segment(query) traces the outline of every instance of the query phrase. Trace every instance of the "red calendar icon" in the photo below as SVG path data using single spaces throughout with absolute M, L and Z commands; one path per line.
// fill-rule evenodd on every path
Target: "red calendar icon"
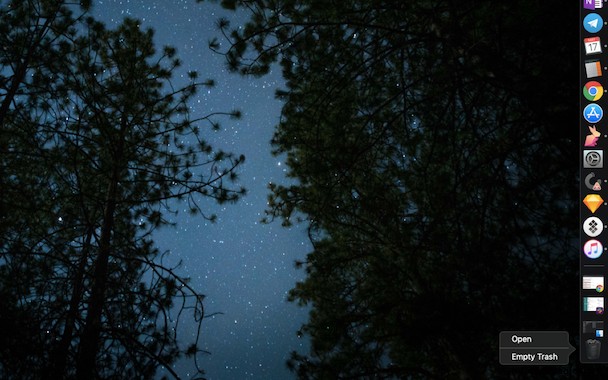
M 603 52 L 602 51 L 600 37 L 591 37 L 589 38 L 585 38 L 584 40 L 585 50 L 587 55 L 599 54 Z

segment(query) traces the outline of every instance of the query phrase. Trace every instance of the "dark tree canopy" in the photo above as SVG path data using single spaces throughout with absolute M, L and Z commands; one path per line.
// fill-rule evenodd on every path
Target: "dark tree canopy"
M 575 102 L 571 95 L 578 93 L 575 77 L 576 39 L 570 31 L 570 8 L 553 6 L 550 13 L 541 1 L 515 1 L 503 4 L 492 1 L 360 1 L 222 0 L 223 7 L 246 9 L 251 16 L 246 26 L 233 29 L 225 19 L 218 22 L 225 38 L 211 41 L 211 48 L 225 55 L 230 69 L 246 75 L 265 75 L 278 61 L 287 86 L 276 95 L 285 102 L 273 141 L 275 154 L 285 154 L 294 185 L 271 184 L 269 218 L 280 217 L 286 226 L 299 219 L 307 223 L 314 249 L 302 264 L 308 276 L 291 291 L 291 300 L 312 307 L 309 320 L 299 332 L 311 338 L 311 352 L 303 356 L 294 353 L 289 364 L 301 378 L 569 378 L 571 369 L 528 368 L 524 370 L 502 367 L 498 363 L 498 337 L 501 330 L 568 330 L 572 339 L 577 335 L 578 204 Z
M 154 230 L 168 223 L 163 216 L 177 200 L 189 206 L 191 212 L 213 220 L 213 215 L 205 214 L 201 202 L 205 197 L 220 202 L 235 202 L 245 191 L 234 186 L 237 167 L 245 158 L 213 149 L 205 140 L 202 127 L 215 128 L 220 114 L 211 114 L 193 121 L 187 104 L 200 86 L 211 86 L 213 81 L 199 81 L 195 72 L 189 73 L 190 83 L 183 87 L 172 86 L 171 76 L 180 63 L 174 48 L 154 49 L 153 30 L 142 30 L 138 20 L 127 19 L 113 31 L 86 15 L 87 5 L 78 8 L 68 2 L 39 0 L 0 2 L 0 38 L 4 39 L 0 53 L 0 182 L 3 193 L 0 202 L 0 377 L 4 379 L 93 379 L 151 379 L 162 366 L 168 375 L 179 378 L 170 365 L 183 356 L 197 357 L 201 352 L 197 336 L 193 342 L 177 341 L 178 323 L 188 315 L 200 324 L 204 316 L 203 297 L 176 268 L 164 264 L 165 253 L 159 252 L 150 236 Z M 205 372 L 197 366 L 199 378 Z M 223 115 L 237 117 L 238 112 Z

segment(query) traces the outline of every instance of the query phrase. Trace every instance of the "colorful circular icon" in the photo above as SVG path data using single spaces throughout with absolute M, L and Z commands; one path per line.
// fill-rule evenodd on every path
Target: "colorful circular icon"
M 596 292 L 600 293 L 603 292 L 604 288 L 604 286 L 602 285 L 597 285 L 596 288 Z
M 604 92 L 603 87 L 599 82 L 595 81 L 589 81 L 591 82 L 587 82 L 583 88 L 583 94 L 586 99 L 590 101 L 595 101 L 599 100 L 602 96 Z
M 599 236 L 602 232 L 604 227 L 603 222 L 597 217 L 593 216 L 586 219 L 583 224 L 583 229 L 586 234 L 591 237 L 595 237 Z
M 603 115 L 603 111 L 601 107 L 597 104 L 593 103 L 590 103 L 585 107 L 583 111 L 583 115 L 586 121 L 593 124 L 597 123 L 601 120 Z
M 588 241 L 587 241 L 584 246 L 583 250 L 586 256 L 591 259 L 595 259 L 599 258 L 602 254 L 603 252 L 603 248 L 602 243 L 597 240 L 593 239 Z
M 584 18 L 583 22 L 583 26 L 586 31 L 590 33 L 595 33 L 599 32 L 602 28 L 604 23 L 602 17 L 598 14 L 594 13 L 590 13 Z

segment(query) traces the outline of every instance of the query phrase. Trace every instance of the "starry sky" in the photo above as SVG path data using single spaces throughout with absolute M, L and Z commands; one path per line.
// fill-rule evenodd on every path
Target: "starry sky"
M 192 118 L 214 112 L 241 109 L 243 117 L 239 120 L 220 120 L 223 128 L 218 132 L 209 132 L 204 135 L 213 146 L 246 156 L 246 163 L 241 167 L 239 184 L 247 188 L 248 194 L 235 205 L 217 205 L 210 202 L 204 203 L 205 208 L 219 217 L 214 224 L 183 211 L 166 217 L 177 224 L 176 228 L 167 227 L 158 231 L 154 238 L 161 251 L 170 250 L 170 262 L 183 261 L 180 274 L 191 277 L 193 287 L 205 295 L 206 314 L 223 313 L 203 320 L 201 347 L 212 353 L 202 357 L 200 363 L 209 379 L 284 379 L 295 378 L 284 364 L 293 349 L 304 353 L 308 347 L 307 340 L 297 337 L 296 332 L 307 317 L 308 310 L 286 301 L 287 293 L 304 274 L 294 269 L 294 260 L 303 259 L 311 249 L 303 225 L 285 228 L 277 221 L 270 224 L 259 223 L 266 207 L 267 187 L 269 182 L 286 183 L 286 169 L 281 157 L 272 157 L 269 142 L 280 115 L 281 103 L 274 99 L 274 92 L 282 83 L 278 68 L 263 78 L 245 78 L 228 72 L 223 57 L 208 50 L 208 40 L 220 35 L 215 23 L 219 17 L 227 17 L 233 26 L 242 25 L 248 15 L 224 11 L 218 4 L 198 3 L 194 0 L 96 0 L 92 14 L 111 28 L 117 26 L 126 16 L 142 20 L 142 26 L 154 28 L 157 49 L 165 45 L 174 46 L 183 64 L 174 77 L 174 85 L 186 84 L 186 73 L 190 70 L 197 70 L 202 78 L 213 78 L 217 84 L 213 89 L 201 91 L 191 103 Z M 193 368 L 189 362 L 178 362 L 174 369 L 184 378 L 189 378 Z M 180 325 L 182 337 L 192 339 L 195 333 L 195 323 Z

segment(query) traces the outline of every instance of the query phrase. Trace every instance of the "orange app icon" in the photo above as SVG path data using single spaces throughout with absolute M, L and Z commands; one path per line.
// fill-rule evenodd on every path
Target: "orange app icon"
M 596 213 L 594 212 L 601 206 L 604 201 L 600 195 L 596 194 L 588 194 L 583 200 L 583 202 L 592 213 Z

